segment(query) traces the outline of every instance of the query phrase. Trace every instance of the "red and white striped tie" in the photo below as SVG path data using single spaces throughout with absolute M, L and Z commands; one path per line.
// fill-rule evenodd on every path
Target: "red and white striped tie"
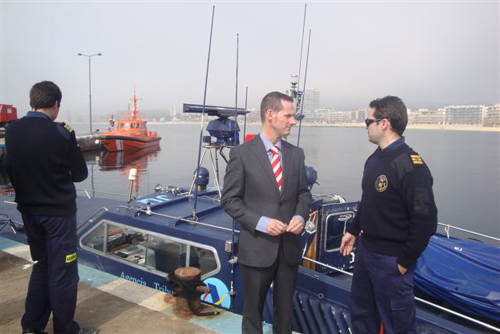
M 277 146 L 273 146 L 270 150 L 270 151 L 273 155 L 272 160 L 271 158 L 271 163 L 273 170 L 277 183 L 279 189 L 281 192 L 282 178 L 282 170 L 279 153 L 279 149 Z

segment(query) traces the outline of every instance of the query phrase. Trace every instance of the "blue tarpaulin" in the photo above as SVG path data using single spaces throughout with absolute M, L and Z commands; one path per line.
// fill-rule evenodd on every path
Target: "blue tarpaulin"
M 415 275 L 415 284 L 417 288 L 430 295 L 444 301 L 457 308 L 470 314 L 488 318 L 500 322 L 500 248 L 480 242 L 454 239 L 436 235 L 431 238 L 429 245 L 419 259 Z

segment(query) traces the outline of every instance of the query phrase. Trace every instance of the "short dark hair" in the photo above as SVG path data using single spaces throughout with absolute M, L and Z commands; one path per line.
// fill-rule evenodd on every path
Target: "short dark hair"
M 407 109 L 405 105 L 402 100 L 398 97 L 394 96 L 387 96 L 382 98 L 378 98 L 372 101 L 369 106 L 375 109 L 374 114 L 375 118 L 380 119 L 388 119 L 394 132 L 401 136 L 404 132 L 406 128 L 408 121 Z
M 58 86 L 54 83 L 50 81 L 43 81 L 38 83 L 37 83 L 31 88 L 30 93 L 30 107 L 34 110 L 45 108 L 51 108 L 58 100 L 60 104 L 62 98 L 62 94 Z
M 269 109 L 273 110 L 277 112 L 283 109 L 283 106 L 281 102 L 283 100 L 293 103 L 293 98 L 287 95 L 280 92 L 275 91 L 267 94 L 263 99 L 261 103 L 260 110 L 260 114 L 262 123 L 264 124 L 266 111 Z

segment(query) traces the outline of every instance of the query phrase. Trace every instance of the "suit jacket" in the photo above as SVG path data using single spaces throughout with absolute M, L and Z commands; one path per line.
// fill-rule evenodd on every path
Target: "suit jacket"
M 264 145 L 260 136 L 256 136 L 253 140 L 232 148 L 230 152 L 230 160 L 226 169 L 221 203 L 224 210 L 242 225 L 239 242 L 238 259 L 241 264 L 256 267 L 270 267 L 277 258 L 280 241 L 282 238 L 286 261 L 290 264 L 297 264 L 301 259 L 302 252 L 301 245 L 301 236 L 286 232 L 280 236 L 272 236 L 255 229 L 260 217 L 265 216 L 279 220 L 287 224 L 294 215 L 300 215 L 307 221 L 309 213 L 310 193 L 307 185 L 304 162 L 305 158 L 303 150 L 282 140 L 283 176 L 282 191 L 280 192 Z

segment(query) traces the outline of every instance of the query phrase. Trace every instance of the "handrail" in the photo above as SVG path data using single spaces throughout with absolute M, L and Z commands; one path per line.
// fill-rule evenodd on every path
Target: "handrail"
M 448 224 L 446 224 L 438 222 L 438 225 L 443 226 L 448 238 L 450 238 L 449 230 L 450 228 L 455 229 L 460 231 L 465 232 L 482 237 L 491 239 L 496 241 L 500 241 L 500 238 L 493 237 L 491 236 L 476 232 L 465 229 Z
M 127 196 L 126 194 L 122 194 L 109 192 L 98 190 L 79 189 L 78 189 L 75 189 L 80 192 L 85 192 L 87 196 L 87 197 L 92 198 L 89 194 L 89 192 L 98 193 L 113 195 L 122 197 L 126 197 Z
M 144 213 L 147 215 L 154 215 L 166 218 L 178 220 L 191 224 L 196 225 L 200 225 L 217 229 L 233 232 L 232 228 L 228 228 L 219 226 L 211 225 L 213 224 L 204 223 L 197 221 L 190 220 L 182 217 L 176 216 L 172 216 L 170 215 L 157 213 L 152 211 L 148 211 L 143 209 L 139 209 L 138 212 Z M 240 233 L 240 231 L 239 230 L 235 230 L 235 232 Z
M 109 210 L 105 207 L 101 207 L 93 214 L 82 224 L 80 226 L 77 230 L 79 231 L 89 223 L 92 223 L 93 221 L 92 219 L 96 216 L 102 211 L 108 212 L 107 211 Z
M 474 323 L 478 325 L 482 326 L 500 333 L 500 328 L 495 327 L 491 325 L 475 319 L 455 311 L 445 308 L 441 306 L 415 296 L 415 300 L 423 303 L 443 311 L 459 317 Z M 303 256 L 302 258 L 305 260 L 325 267 L 348 275 L 353 277 L 353 273 L 348 272 L 343 270 L 329 265 Z

